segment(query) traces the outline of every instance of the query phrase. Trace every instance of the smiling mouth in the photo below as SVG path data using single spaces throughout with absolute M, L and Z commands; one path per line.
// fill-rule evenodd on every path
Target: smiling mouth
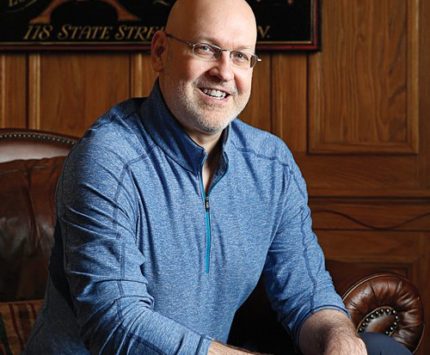
M 206 95 L 211 97 L 217 99 L 221 100 L 226 98 L 226 97 L 230 96 L 230 94 L 224 91 L 216 89 L 203 88 L 199 89 Z

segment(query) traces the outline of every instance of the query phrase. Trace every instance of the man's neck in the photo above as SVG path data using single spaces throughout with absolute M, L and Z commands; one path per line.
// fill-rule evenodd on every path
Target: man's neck
M 188 132 L 188 133 L 192 140 L 200 146 L 204 148 L 209 158 L 215 149 L 216 151 L 216 147 L 222 136 L 222 132 L 213 135 L 209 135 L 197 134 L 193 132 Z
M 219 166 L 221 151 L 221 143 L 219 140 L 216 145 L 212 148 L 204 164 L 202 172 L 203 183 L 205 188 L 205 191 L 208 192 L 212 181 L 215 174 Z
M 208 156 L 204 164 L 202 172 L 202 177 L 205 190 L 208 192 L 212 180 L 214 175 L 218 168 L 220 159 L 221 149 L 221 145 L 222 133 L 215 135 L 197 135 L 189 133 L 190 137 L 199 145 L 204 148 Z

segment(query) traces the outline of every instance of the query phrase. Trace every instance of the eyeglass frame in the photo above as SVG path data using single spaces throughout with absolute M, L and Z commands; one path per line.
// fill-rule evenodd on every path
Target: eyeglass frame
M 258 57 L 255 53 L 248 53 L 237 50 L 224 49 L 216 45 L 203 42 L 193 42 L 181 39 L 169 33 L 165 32 L 166 37 L 173 39 L 179 42 L 187 45 L 195 56 L 203 60 L 205 60 L 204 58 L 195 53 L 195 47 L 198 45 L 206 45 L 213 50 L 213 58 L 207 60 L 210 61 L 217 61 L 221 56 L 222 52 L 229 52 L 229 57 L 233 65 L 239 68 L 250 69 L 254 68 L 257 63 L 262 61 L 262 59 Z M 242 67 L 234 63 L 231 56 L 234 52 L 239 53 L 243 53 L 250 56 L 249 67 Z

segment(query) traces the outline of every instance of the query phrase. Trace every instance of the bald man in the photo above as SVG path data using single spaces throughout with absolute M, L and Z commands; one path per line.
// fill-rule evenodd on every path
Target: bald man
M 97 121 L 74 148 L 67 159 L 57 188 L 57 221 L 45 302 L 26 348 L 26 354 L 242 354 L 249 352 L 225 345 L 235 312 L 251 293 L 263 272 L 269 297 L 283 324 L 305 354 L 366 354 L 364 343 L 355 335 L 355 331 L 325 269 L 323 254 L 312 231 L 305 184 L 289 150 L 281 140 L 267 133 L 248 126 L 237 118 L 249 100 L 253 68 L 260 59 L 255 55 L 256 23 L 251 9 L 245 0 L 178 0 L 172 8 L 165 31 L 156 33 L 151 46 L 152 65 L 159 76 L 149 97 L 128 100 L 114 107 Z

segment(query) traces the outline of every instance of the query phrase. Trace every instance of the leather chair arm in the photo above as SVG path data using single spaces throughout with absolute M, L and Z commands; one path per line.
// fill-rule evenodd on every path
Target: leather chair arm
M 351 315 L 352 320 L 356 327 L 358 333 L 365 332 L 374 332 L 385 333 L 406 346 L 413 352 L 417 349 L 423 336 L 424 330 L 424 314 L 422 302 L 416 287 L 407 279 L 399 275 L 391 273 L 378 273 L 362 278 L 351 286 L 345 293 L 343 297 L 344 302 Z

